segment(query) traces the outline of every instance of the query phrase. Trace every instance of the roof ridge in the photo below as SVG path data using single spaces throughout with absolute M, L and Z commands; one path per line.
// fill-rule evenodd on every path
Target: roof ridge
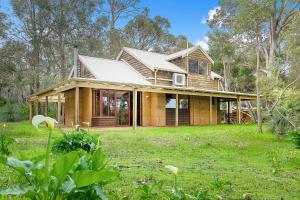
M 155 52 L 143 50 L 129 47 L 124 47 L 122 48 L 129 49 L 140 51 L 149 53 L 158 54 L 164 56 L 168 56 L 168 54 L 166 54 Z
M 92 59 L 99 59 L 109 61 L 118 62 L 122 62 L 118 60 L 105 58 L 96 57 L 81 55 L 77 55 L 79 56 L 86 57 Z

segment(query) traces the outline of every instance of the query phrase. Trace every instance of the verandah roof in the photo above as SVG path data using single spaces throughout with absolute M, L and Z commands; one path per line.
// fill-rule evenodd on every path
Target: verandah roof
M 82 87 L 103 89 L 126 90 L 131 91 L 135 90 L 140 91 L 150 92 L 165 93 L 180 94 L 191 95 L 206 96 L 210 96 L 224 98 L 239 98 L 243 100 L 252 100 L 256 98 L 255 94 L 244 93 L 236 92 L 222 91 L 203 89 L 194 88 L 190 87 L 187 88 L 170 86 L 156 85 L 127 84 L 123 83 L 100 81 L 95 79 L 77 78 L 73 78 L 69 80 L 62 83 L 41 91 L 29 96 L 29 100 L 32 101 L 37 100 L 43 97 L 48 96 L 53 96 L 76 87 Z

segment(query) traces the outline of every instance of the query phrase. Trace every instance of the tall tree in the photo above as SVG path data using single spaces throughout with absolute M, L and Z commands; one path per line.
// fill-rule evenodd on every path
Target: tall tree
M 54 47 L 53 50 L 57 51 L 59 63 L 59 67 L 61 74 L 62 81 L 66 78 L 67 69 L 66 68 L 66 55 L 67 47 L 73 48 L 73 44 L 72 37 L 78 38 L 78 33 L 84 29 L 88 29 L 88 24 L 91 24 L 90 18 L 94 12 L 94 8 L 96 3 L 101 5 L 103 1 L 96 1 L 96 2 L 89 0 L 88 1 L 82 0 L 54 0 L 48 2 L 48 13 L 50 17 L 50 27 L 52 31 L 51 38 L 50 37 L 51 43 Z
M 232 33 L 222 30 L 218 28 L 214 28 L 208 35 L 209 39 L 209 44 L 210 48 L 209 51 L 212 56 L 218 59 L 219 59 L 222 64 L 223 68 L 224 84 L 224 90 L 226 91 L 230 91 L 231 79 L 231 65 L 233 64 L 234 60 L 235 49 L 234 45 L 230 42 L 231 36 Z
M 268 17 L 267 15 L 268 20 L 267 27 L 269 31 L 269 36 L 266 42 L 263 46 L 264 53 L 265 57 L 266 67 L 266 72 L 268 77 L 271 77 L 274 67 L 275 55 L 278 50 L 278 46 L 280 41 L 280 37 L 285 30 L 288 24 L 292 22 L 297 12 L 299 12 L 299 6 L 300 8 L 299 0 L 268 0 L 268 10 L 266 10 Z
M 49 27 L 48 21 L 49 21 L 47 14 L 47 2 L 40 0 L 12 0 L 12 5 L 14 13 L 17 17 L 20 22 L 18 29 L 24 34 L 25 40 L 30 47 L 31 54 L 30 57 L 30 66 L 32 66 L 31 71 L 32 77 L 32 81 L 30 89 L 31 94 L 39 90 L 40 86 L 40 74 L 41 68 L 40 64 L 42 51 L 42 45 L 44 38 L 48 36 L 52 31 Z
M 130 46 L 140 49 L 144 50 L 148 50 L 153 48 L 154 46 L 158 46 L 163 40 L 165 35 L 168 34 L 170 24 L 168 20 L 160 16 L 156 16 L 153 20 L 149 16 L 149 9 L 145 9 L 142 14 L 138 15 L 127 23 L 125 27 L 123 32 L 126 42 L 128 42 Z
M 117 30 L 116 25 L 117 21 L 123 18 L 127 18 L 137 13 L 138 9 L 137 4 L 138 6 L 139 0 L 108 0 L 108 6 L 109 24 L 110 28 L 109 35 L 109 47 L 110 57 L 115 57 L 121 48 L 121 39 L 120 32 Z

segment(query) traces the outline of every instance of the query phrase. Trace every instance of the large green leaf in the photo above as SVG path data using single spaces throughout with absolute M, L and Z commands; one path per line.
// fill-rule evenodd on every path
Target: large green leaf
M 74 166 L 78 161 L 79 163 L 79 152 L 78 152 L 74 151 L 76 152 L 71 152 L 59 157 L 56 161 L 51 172 L 51 176 L 55 176 L 57 179 L 59 184 L 65 180 L 68 173 Z
M 7 157 L 7 162 L 6 164 L 19 172 L 23 175 L 28 174 L 29 171 L 34 167 L 34 163 L 28 160 L 22 161 L 14 157 L 9 157 L 8 159 Z
M 72 175 L 72 179 L 75 181 L 77 188 L 79 188 L 91 185 L 95 183 L 104 183 L 109 182 L 109 181 L 114 179 L 118 174 L 115 170 L 106 170 L 98 171 L 88 170 L 85 170 L 81 171 L 77 171 Z
M 106 157 L 103 152 L 99 147 L 93 154 L 91 159 L 92 161 L 92 166 L 91 166 L 93 170 L 98 170 L 104 167 L 105 165 L 105 161 Z
M 0 189 L 0 195 L 23 195 L 32 190 L 33 190 L 33 187 L 31 186 L 18 186 L 17 184 L 17 186 L 5 189 Z
M 95 191 L 98 197 L 102 200 L 108 200 L 108 199 L 104 193 L 103 194 L 102 188 L 98 185 L 94 185 L 93 188 Z
M 62 184 L 60 189 L 65 193 L 67 193 L 67 194 L 71 192 L 75 187 L 76 189 L 76 185 L 72 178 L 69 176 L 67 176 L 67 180 Z

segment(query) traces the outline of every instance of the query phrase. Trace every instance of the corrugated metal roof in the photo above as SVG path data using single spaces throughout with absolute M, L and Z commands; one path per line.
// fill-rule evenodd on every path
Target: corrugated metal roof
M 97 80 L 102 81 L 112 82 L 125 83 L 136 84 L 147 85 L 151 85 L 151 83 L 146 80 L 143 76 L 126 63 L 122 61 L 111 60 L 99 58 L 85 56 L 79 55 L 79 59 L 88 70 L 94 75 Z
M 125 47 L 122 49 L 138 60 L 146 66 L 153 71 L 156 69 L 167 71 L 182 73 L 187 73 L 186 71 L 176 65 L 172 63 L 167 61 L 168 55 L 157 53 L 146 51 Z
M 223 77 L 216 73 L 212 71 L 211 70 L 211 75 L 212 79 L 217 78 L 218 79 L 222 79 Z
M 187 54 L 191 54 L 193 52 L 197 50 L 199 50 L 210 60 L 213 65 L 214 63 L 214 62 L 210 56 L 199 46 L 196 46 L 186 49 L 180 51 L 172 54 L 168 55 L 167 60 L 171 60 L 176 58 L 186 56 Z

